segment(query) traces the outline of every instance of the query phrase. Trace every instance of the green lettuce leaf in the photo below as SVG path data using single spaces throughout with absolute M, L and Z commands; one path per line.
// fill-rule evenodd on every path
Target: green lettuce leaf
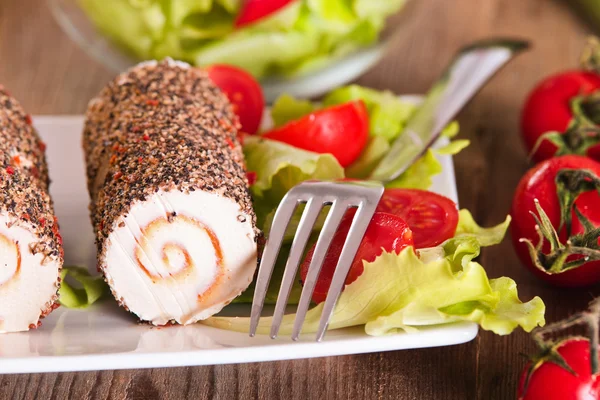
M 478 256 L 482 247 L 486 247 L 498 244 L 502 241 L 510 225 L 511 217 L 508 215 L 504 222 L 489 228 L 482 227 L 477 224 L 468 210 L 464 209 L 459 210 L 459 219 L 456 232 L 453 238 L 449 239 L 436 248 L 423 249 L 419 250 L 421 258 L 433 259 L 434 257 L 426 253 L 439 254 L 439 248 L 443 249 L 443 255 L 453 266 L 454 270 L 458 271 Z
M 243 30 L 227 36 L 226 40 L 216 41 L 200 48 L 191 55 L 195 64 L 200 66 L 221 63 L 234 65 L 243 68 L 255 76 L 260 77 L 267 75 L 274 69 L 285 70 L 288 65 L 297 64 L 301 59 L 306 58 L 318 51 L 319 40 L 318 35 L 294 31 L 284 32 L 250 32 Z
M 412 188 L 426 190 L 430 188 L 433 182 L 432 177 L 442 172 L 442 167 L 435 154 L 434 150 L 430 149 L 423 156 L 412 165 L 399 177 L 395 180 L 386 184 L 386 188 Z
M 406 0 L 356 0 L 353 2 L 353 6 L 355 13 L 361 17 L 368 18 L 377 18 L 383 15 L 389 15 L 393 13 L 400 8 L 405 4 Z
M 444 155 L 454 155 L 458 153 L 470 145 L 470 141 L 466 139 L 455 140 L 450 142 L 446 145 L 440 148 L 435 149 L 434 151 L 439 154 Z
M 256 172 L 257 180 L 251 188 L 254 199 L 254 204 L 258 219 L 259 226 L 263 228 L 267 217 L 278 205 L 285 194 L 293 187 L 299 183 L 310 179 L 325 180 L 332 180 L 344 178 L 344 170 L 333 155 L 327 154 L 319 154 L 302 150 L 283 143 L 258 137 L 247 137 L 244 142 L 244 153 L 248 170 Z
M 489 280 L 483 267 L 475 262 L 469 262 L 461 271 L 455 271 L 446 257 L 425 263 L 419 259 L 410 247 L 398 254 L 385 252 L 372 263 L 364 262 L 364 272 L 356 281 L 346 287 L 339 299 L 329 324 L 329 329 L 334 329 L 365 324 L 366 334 L 380 335 L 403 331 L 416 331 L 420 326 L 434 325 L 458 321 L 472 321 L 478 323 L 482 328 L 502 335 L 511 333 L 518 325 L 528 331 L 539 325 L 544 325 L 545 306 L 538 296 L 525 304 L 519 300 L 514 282 L 508 278 Z M 214 317 L 202 322 L 208 325 L 224 329 L 246 332 L 249 326 L 249 318 Z M 316 332 L 323 307 L 322 303 L 308 311 L 302 333 Z M 280 331 L 281 335 L 290 334 L 293 326 L 295 314 L 284 316 Z M 271 317 L 262 317 L 257 331 L 263 335 L 269 332 L 272 321 Z
M 271 116 L 273 121 L 274 127 L 279 127 L 293 120 L 301 118 L 314 111 L 316 107 L 310 100 L 300 100 L 286 94 L 284 94 L 278 97 L 271 108 Z
M 61 286 L 59 290 L 59 298 L 61 305 L 70 308 L 87 308 L 109 292 L 107 285 L 101 276 L 92 276 L 86 268 L 71 266 L 64 266 L 61 272 Z
M 375 168 L 380 160 L 385 156 L 391 147 L 388 141 L 384 137 L 378 136 L 371 136 L 369 139 L 359 158 L 346 168 L 346 176 L 350 178 L 361 179 L 367 179 Z

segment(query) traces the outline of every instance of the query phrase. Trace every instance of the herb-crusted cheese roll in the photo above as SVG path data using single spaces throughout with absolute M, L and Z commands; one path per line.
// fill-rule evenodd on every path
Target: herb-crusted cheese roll
M 217 313 L 250 284 L 257 264 L 257 234 L 241 146 L 237 138 L 237 121 L 226 98 L 202 71 L 171 60 L 143 63 L 118 76 L 91 101 L 87 111 L 83 142 L 86 159 L 92 222 L 96 232 L 98 265 L 118 302 L 141 319 L 159 325 L 170 323 L 189 324 Z
M 40 320 L 57 307 L 60 270 L 63 263 L 62 243 L 48 190 L 49 186 L 48 172 L 45 156 L 45 145 L 40 139 L 31 124 L 31 118 L 24 111 L 20 105 L 4 88 L 0 86 L 0 333 L 23 331 L 39 326 Z

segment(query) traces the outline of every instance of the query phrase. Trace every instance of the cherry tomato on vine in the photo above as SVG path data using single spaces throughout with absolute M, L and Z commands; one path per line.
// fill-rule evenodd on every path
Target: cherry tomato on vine
M 521 128 L 523 140 L 529 153 L 539 144 L 533 155 L 533 159 L 537 162 L 548 159 L 558 154 L 582 154 L 600 160 L 600 128 L 596 133 L 592 132 L 600 121 L 600 115 L 597 110 L 600 106 L 600 75 L 590 71 L 574 70 L 557 74 L 549 77 L 540 82 L 529 95 L 523 108 L 521 120 Z M 552 132 L 557 132 L 556 139 L 560 144 L 554 143 L 550 139 L 540 139 L 545 135 Z M 571 125 L 577 117 L 580 123 Z
M 569 367 L 573 370 L 573 374 L 563 367 L 549 361 L 545 361 L 534 367 L 534 371 L 529 371 L 532 367 L 531 362 L 526 366 L 522 374 L 517 394 L 519 400 L 595 400 L 600 399 L 600 379 L 598 375 L 593 375 L 591 371 L 590 354 L 590 343 L 588 339 L 582 338 L 570 338 L 556 345 L 555 349 Z M 531 373 L 528 379 L 526 377 Z
M 564 269 L 568 262 L 582 259 L 581 253 L 570 253 L 569 257 L 556 271 L 548 270 L 553 259 L 549 241 L 545 239 L 541 251 L 543 255 L 541 261 L 545 265 L 541 268 L 534 263 L 530 249 L 521 239 L 526 239 L 534 245 L 538 244 L 540 239 L 536 225 L 538 225 L 532 213 L 540 217 L 535 201 L 539 200 L 539 206 L 547 216 L 553 230 L 557 231 L 560 243 L 566 244 L 568 239 L 575 245 L 579 245 L 591 250 L 600 249 L 600 237 L 592 233 L 585 236 L 589 239 L 585 244 L 578 243 L 587 230 L 576 213 L 575 207 L 594 229 L 600 227 L 600 194 L 597 189 L 592 188 L 577 195 L 572 206 L 566 208 L 564 214 L 571 220 L 571 233 L 567 233 L 566 224 L 561 225 L 561 209 L 567 204 L 560 202 L 559 192 L 556 181 L 559 174 L 569 171 L 574 178 L 581 174 L 583 183 L 593 186 L 590 176 L 600 177 L 600 163 L 586 157 L 574 155 L 569 155 L 549 159 L 535 166 L 523 176 L 516 190 L 513 201 L 511 214 L 513 218 L 511 226 L 511 234 L 514 247 L 523 264 L 544 280 L 559 286 L 576 287 L 585 286 L 600 282 L 600 261 L 589 261 L 572 269 Z

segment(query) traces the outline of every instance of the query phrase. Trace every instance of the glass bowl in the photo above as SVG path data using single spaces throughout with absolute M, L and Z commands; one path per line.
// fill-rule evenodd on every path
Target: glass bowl
M 282 93 L 287 93 L 296 97 L 305 98 L 317 97 L 331 90 L 354 80 L 376 64 L 384 55 L 402 23 L 401 19 L 405 13 L 399 12 L 389 18 L 384 29 L 380 35 L 379 41 L 373 45 L 363 48 L 344 57 L 322 68 L 297 77 L 267 77 L 261 81 L 266 100 L 270 103 Z M 109 39 L 99 32 L 79 5 L 77 0 L 47 0 L 48 5 L 54 17 L 65 33 L 83 49 L 90 56 L 117 74 L 142 61 L 131 56 L 123 49 L 116 45 Z

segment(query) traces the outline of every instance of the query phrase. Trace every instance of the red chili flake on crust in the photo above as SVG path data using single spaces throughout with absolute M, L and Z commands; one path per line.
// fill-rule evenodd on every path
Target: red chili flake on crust
M 238 131 L 237 136 L 237 138 L 241 145 L 243 145 L 245 139 L 246 133 L 242 132 L 243 131 Z
M 8 166 L 6 169 L 6 171 L 9 175 L 13 175 L 14 173 L 14 168 L 12 166 Z
M 32 125 L 32 119 L 30 115 L 28 114 L 26 114 L 25 117 L 25 121 L 27 124 L 28 125 Z
M 120 147 L 118 150 L 119 153 L 125 153 L 127 150 L 127 148 L 125 147 Z
M 138 157 L 138 162 L 141 163 L 143 162 L 143 157 Z
M 232 150 L 233 148 L 234 150 L 235 146 L 232 140 L 228 137 L 226 137 L 225 140 L 228 145 Z
M 27 213 L 23 213 L 21 217 L 26 220 L 29 221 L 31 220 L 29 219 L 31 219 L 29 214 Z
M 31 174 L 36 178 L 39 178 L 39 171 L 37 167 L 36 166 L 32 166 L 30 169 Z
M 113 146 L 112 150 L 115 151 L 117 151 L 119 148 L 119 144 L 117 143 L 116 142 Z
M 123 173 L 122 175 L 122 172 L 119 171 L 117 172 L 113 175 L 113 177 L 116 181 L 117 180 L 122 177 Z
M 101 220 L 99 225 L 99 229 L 102 230 L 104 229 L 104 220 Z
M 41 151 L 44 152 L 45 152 L 47 147 L 46 143 L 40 140 L 39 142 L 38 140 L 38 145 Z
M 44 217 L 40 217 L 39 220 L 39 224 L 43 229 L 45 226 L 46 221 Z
M 16 166 L 20 166 L 21 162 L 20 156 L 18 155 L 17 155 L 13 157 L 13 162 Z
M 143 140 L 148 141 L 150 138 L 151 137 L 147 134 L 144 134 L 143 136 Z
M 157 106 L 159 105 L 159 101 L 155 99 L 148 99 L 147 101 L 146 99 L 146 104 L 152 106 Z
M 248 171 L 246 174 L 249 185 L 253 185 L 256 182 L 257 178 L 257 173 L 253 171 Z
M 64 258 L 64 249 L 62 248 L 63 240 L 59 230 L 59 226 L 58 219 L 55 215 L 54 217 L 54 223 L 52 227 L 52 231 L 60 247 L 60 256 Z
M 139 132 L 143 129 L 139 126 L 133 126 L 131 129 L 132 132 L 137 133 L 135 132 Z
M 117 158 L 115 154 L 113 154 L 109 162 L 110 162 L 111 165 L 115 163 Z

